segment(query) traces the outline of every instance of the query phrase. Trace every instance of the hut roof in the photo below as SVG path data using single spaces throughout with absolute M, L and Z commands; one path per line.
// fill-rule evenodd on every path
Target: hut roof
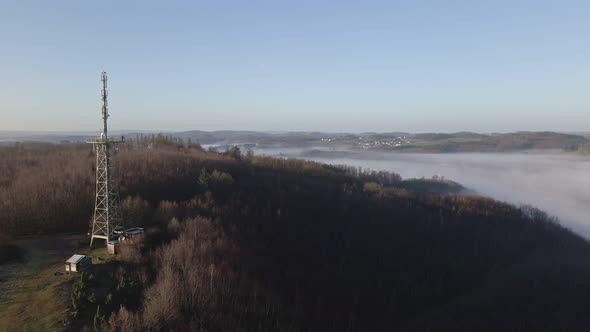
M 87 256 L 79 254 L 75 254 L 67 260 L 66 263 L 73 263 L 75 264 L 79 262 L 84 258 L 87 257 Z

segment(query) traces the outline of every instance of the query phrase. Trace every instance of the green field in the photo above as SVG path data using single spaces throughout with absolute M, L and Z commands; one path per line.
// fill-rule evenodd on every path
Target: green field
M 75 274 L 63 274 L 65 260 L 75 253 L 88 254 L 93 256 L 94 264 L 108 260 L 105 248 L 90 250 L 84 241 L 85 236 L 75 235 L 60 235 L 56 236 L 45 236 L 40 238 L 20 240 L 13 242 L 25 251 L 25 261 L 0 265 L 0 331 L 61 331 L 66 329 L 70 314 L 70 289 Z M 98 257 L 102 258 L 99 262 Z
M 582 153 L 590 151 L 590 144 L 586 138 L 582 136 L 550 132 L 522 132 L 499 134 L 490 134 L 486 135 L 466 132 L 446 134 L 429 133 L 408 135 L 403 138 L 390 135 L 377 134 L 361 137 L 357 136 L 340 138 L 335 138 L 331 141 L 315 141 L 313 145 L 324 146 L 344 146 L 353 148 L 362 146 L 363 149 L 370 149 L 391 151 L 444 153 L 449 152 L 509 152 L 523 150 L 539 150 L 548 149 Z

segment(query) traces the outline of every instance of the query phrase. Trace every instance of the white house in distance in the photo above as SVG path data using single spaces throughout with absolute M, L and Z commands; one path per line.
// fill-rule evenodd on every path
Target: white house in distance
M 65 264 L 65 271 L 68 272 L 79 272 L 84 271 L 89 268 L 92 264 L 92 256 L 88 256 L 79 254 L 75 254 L 67 260 Z

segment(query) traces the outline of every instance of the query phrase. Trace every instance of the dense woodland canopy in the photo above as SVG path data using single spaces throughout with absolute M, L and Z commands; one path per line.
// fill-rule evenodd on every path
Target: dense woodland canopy
M 389 330 L 411 331 L 586 330 L 590 323 L 590 248 L 587 242 L 564 228 L 541 211 L 528 207 L 517 207 L 475 195 L 458 194 L 458 185 L 441 181 L 403 181 L 397 174 L 331 166 L 312 162 L 253 156 L 235 149 L 222 153 L 204 151 L 196 144 L 156 136 L 134 139 L 115 152 L 117 184 L 122 198 L 123 214 L 129 224 L 148 227 L 145 237 L 126 244 L 117 261 L 111 262 L 117 272 L 110 276 L 118 281 L 106 298 L 87 303 L 101 272 L 82 277 L 73 287 L 73 305 L 91 318 L 76 324 L 111 330 L 281 330 L 350 331 Z M 14 236 L 66 231 L 87 232 L 94 201 L 94 156 L 89 145 L 19 145 L 0 150 L 0 232 Z

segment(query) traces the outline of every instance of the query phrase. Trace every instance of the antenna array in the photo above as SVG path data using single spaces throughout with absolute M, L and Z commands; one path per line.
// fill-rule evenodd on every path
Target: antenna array
M 91 235 L 90 248 L 95 239 L 104 239 L 107 245 L 113 237 L 114 232 L 122 223 L 119 206 L 119 195 L 114 189 L 111 181 L 112 169 L 110 152 L 113 145 L 123 143 L 123 139 L 119 140 L 108 139 L 107 120 L 109 116 L 108 112 L 107 91 L 107 76 L 106 72 L 101 72 L 102 89 L 101 93 L 102 103 L 102 108 L 103 130 L 100 136 L 89 141 L 87 143 L 93 144 L 96 154 L 96 194 L 95 207 Z

